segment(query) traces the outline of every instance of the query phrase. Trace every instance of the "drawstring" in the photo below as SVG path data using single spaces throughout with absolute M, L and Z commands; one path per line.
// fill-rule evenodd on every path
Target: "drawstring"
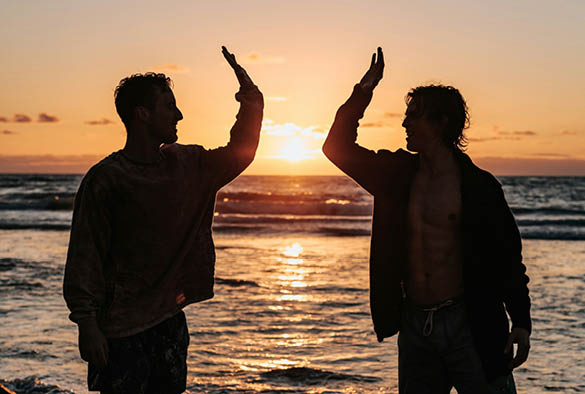
M 428 312 L 427 318 L 425 322 L 425 324 L 423 328 L 423 335 L 426 336 L 430 336 L 432 332 L 433 328 L 433 314 L 437 311 L 454 303 L 453 299 L 449 299 L 438 305 L 434 307 L 428 308 L 424 308 L 423 311 Z

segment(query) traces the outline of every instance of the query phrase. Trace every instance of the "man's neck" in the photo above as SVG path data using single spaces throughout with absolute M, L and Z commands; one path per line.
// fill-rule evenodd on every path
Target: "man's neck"
M 144 137 L 144 133 L 128 133 L 126 143 L 123 149 L 124 154 L 131 160 L 142 163 L 154 163 L 160 161 L 160 142 L 154 141 Z
M 420 164 L 419 171 L 420 171 L 431 176 L 452 172 L 456 170 L 455 157 L 453 149 L 442 145 L 437 145 L 429 150 L 424 152 L 420 152 Z

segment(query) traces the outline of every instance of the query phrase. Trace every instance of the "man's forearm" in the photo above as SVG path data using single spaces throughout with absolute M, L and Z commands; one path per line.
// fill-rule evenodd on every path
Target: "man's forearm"
M 257 147 L 258 146 L 263 114 L 262 109 L 255 105 L 250 103 L 242 102 L 238 113 L 236 117 L 237 119 L 230 132 L 230 139 L 228 146 L 232 151 L 235 158 L 242 170 L 248 166 L 254 158 Z
M 336 160 L 345 155 L 350 154 L 356 145 L 358 122 L 363 116 L 365 110 L 371 101 L 372 93 L 367 93 L 362 90 L 359 85 L 355 85 L 352 94 L 344 104 L 337 111 L 334 122 L 323 146 L 323 151 L 328 158 L 337 165 Z

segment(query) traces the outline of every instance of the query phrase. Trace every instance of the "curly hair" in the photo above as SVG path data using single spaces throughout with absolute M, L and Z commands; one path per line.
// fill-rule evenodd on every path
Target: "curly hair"
M 447 122 L 444 133 L 444 141 L 448 146 L 452 146 L 457 149 L 464 151 L 467 145 L 467 141 L 463 131 L 469 127 L 470 123 L 470 119 L 467 105 L 458 89 L 451 86 L 437 85 L 432 84 L 430 85 L 416 87 L 409 91 L 405 99 L 407 105 L 414 100 L 416 100 L 418 112 L 425 115 L 428 119 L 437 121 L 446 118 Z
M 143 74 L 134 74 L 121 80 L 115 90 L 114 96 L 116 109 L 122 121 L 128 129 L 134 118 L 134 109 L 140 105 L 152 110 L 154 106 L 158 94 L 172 87 L 172 82 L 170 78 L 161 73 L 148 72 Z

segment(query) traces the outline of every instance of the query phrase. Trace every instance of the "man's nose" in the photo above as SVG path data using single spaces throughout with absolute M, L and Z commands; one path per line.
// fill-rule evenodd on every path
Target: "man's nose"
M 181 111 L 177 108 L 177 117 L 178 121 L 183 119 L 183 115 Z

